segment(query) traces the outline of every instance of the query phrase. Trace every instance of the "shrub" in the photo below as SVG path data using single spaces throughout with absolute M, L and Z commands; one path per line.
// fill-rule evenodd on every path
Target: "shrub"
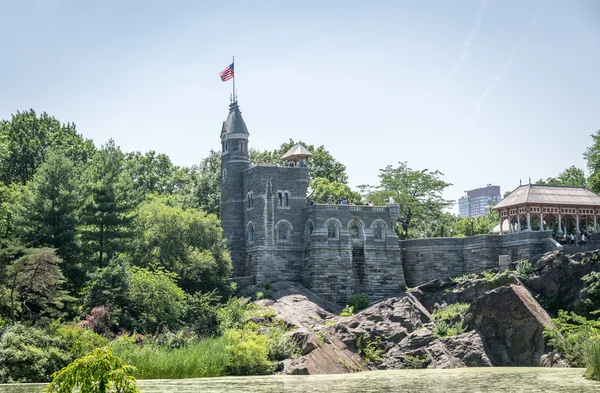
M 467 310 L 469 308 L 469 304 L 465 303 L 458 302 L 451 304 L 444 307 L 437 308 L 433 311 L 432 316 L 432 320 L 439 320 L 452 321 L 460 315 L 464 314 Z
M 73 362 L 63 369 L 53 374 L 53 381 L 45 387 L 45 392 L 52 393 L 58 393 L 71 392 L 79 385 L 81 392 L 94 393 L 104 393 L 111 390 L 111 385 L 113 385 L 115 391 L 122 393 L 139 393 L 140 391 L 132 374 L 134 369 L 112 354 L 109 348 L 98 348 Z
M 522 281 L 523 281 L 527 280 L 529 276 L 533 273 L 533 267 L 529 260 L 525 260 L 518 262 L 516 266 L 516 274 L 518 278 Z
M 585 376 L 590 379 L 596 380 L 600 380 L 600 334 L 598 330 L 592 327 L 590 336 L 588 341 L 585 346 L 584 353 L 584 357 L 586 369 Z
M 216 295 L 215 291 L 208 293 L 203 293 L 199 292 L 187 297 L 187 316 L 188 326 L 199 336 L 211 336 L 219 334 L 219 310 L 217 305 L 220 298 Z
M 510 283 L 514 282 L 514 278 L 512 272 L 509 270 L 505 270 L 504 272 L 495 274 L 491 272 L 483 272 L 485 284 L 488 289 L 492 289 L 509 284 Z
M 69 351 L 73 358 L 78 358 L 91 351 L 97 348 L 108 346 L 108 340 L 102 336 L 89 329 L 77 326 L 67 325 L 62 325 L 56 329 L 56 335 L 64 340 Z
M 35 327 L 27 327 L 21 324 L 17 324 L 6 328 L 0 339 L 0 382 L 46 382 L 50 380 L 51 374 L 69 364 L 74 358 L 68 350 L 65 340 L 45 330 Z
M 218 310 L 219 321 L 221 329 L 237 329 L 242 328 L 247 320 L 247 308 L 241 299 L 233 297 L 228 300 L 226 304 Z
M 407 355 L 404 359 L 404 363 L 407 369 L 419 369 L 426 368 L 431 358 L 427 355 L 420 356 L 416 355 L 415 356 L 411 355 Z
M 444 337 L 448 336 L 448 332 L 450 328 L 450 326 L 446 321 L 442 320 L 437 322 L 434 326 L 432 331 L 434 335 L 435 336 L 439 338 L 440 337 Z
M 354 309 L 352 306 L 346 305 L 340 315 L 340 316 L 344 317 L 351 316 L 354 314 Z
M 588 314 L 593 311 L 600 309 L 600 272 L 592 272 L 582 277 L 582 280 L 586 282 L 585 286 L 580 292 L 582 301 L 585 309 L 585 313 Z
M 225 333 L 227 344 L 225 351 L 227 355 L 227 375 L 263 375 L 272 373 L 274 368 L 268 358 L 268 350 L 267 337 L 263 335 L 259 335 L 256 331 L 247 328 L 245 329 L 228 329 Z
M 572 312 L 570 313 L 560 309 L 557 318 L 552 319 L 552 324 L 544 329 L 544 336 L 548 339 L 548 343 L 554 350 L 563 354 L 572 367 L 581 367 L 585 366 L 586 346 L 592 334 L 596 329 L 600 329 L 600 321 L 589 320 Z
M 286 332 L 284 328 L 279 326 L 270 329 L 267 335 L 268 345 L 268 358 L 271 360 L 278 361 L 286 359 L 292 356 L 295 352 L 296 348 L 289 336 L 285 335 Z
M 358 293 L 353 295 L 352 295 L 347 302 L 346 305 L 352 307 L 354 311 L 359 311 L 369 306 L 370 300 L 369 296 L 363 293 Z
M 475 279 L 477 276 L 477 275 L 473 273 L 471 274 L 464 274 L 460 276 L 452 278 L 451 280 L 454 284 L 459 285 L 461 285 L 467 282 L 468 281 Z
M 381 338 L 377 337 L 373 340 L 366 340 L 362 335 L 358 337 L 356 345 L 357 345 L 358 352 L 366 363 L 373 363 L 381 361 L 382 357 L 382 349 L 380 349 L 381 343 Z
M 467 327 L 463 324 L 462 316 L 469 307 L 469 304 L 457 302 L 441 308 L 436 308 L 432 314 L 432 320 L 437 321 L 432 331 L 436 337 L 443 337 L 459 335 L 465 332 Z

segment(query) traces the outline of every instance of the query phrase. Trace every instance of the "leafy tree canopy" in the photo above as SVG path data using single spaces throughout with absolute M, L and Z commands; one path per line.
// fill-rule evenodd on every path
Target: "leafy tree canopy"
M 74 124 L 62 124 L 57 120 L 44 112 L 38 116 L 32 109 L 12 116 L 10 121 L 4 120 L 0 122 L 0 153 L 3 157 L 0 161 L 0 180 L 6 184 L 16 183 L 25 184 L 32 179 L 37 169 L 42 164 L 49 150 L 57 150 L 62 152 L 73 161 L 79 163 L 84 163 L 91 157 L 95 149 L 92 141 L 85 139 L 77 132 Z
M 588 185 L 589 189 L 596 193 L 600 193 L 600 130 L 595 134 L 591 136 L 593 140 L 593 144 L 587 148 L 584 154 L 584 158 L 586 162 L 587 167 L 590 174 L 588 181 Z
M 537 184 L 552 185 L 556 185 L 578 187 L 585 187 L 587 183 L 585 174 L 583 170 L 575 167 L 576 166 L 572 166 L 559 173 L 558 177 L 550 177 L 545 180 L 542 179 L 538 180 Z
M 327 203 L 329 199 L 334 203 L 338 200 L 345 200 L 352 201 L 356 203 L 360 202 L 361 196 L 358 192 L 352 191 L 348 185 L 338 182 L 332 182 L 326 178 L 315 178 L 311 184 L 312 192 L 309 197 L 316 203 Z
M 418 236 L 412 231 L 419 222 L 434 220 L 441 215 L 445 208 L 452 205 L 453 201 L 443 200 L 442 191 L 451 184 L 441 179 L 442 174 L 439 170 L 431 171 L 427 169 L 415 170 L 409 168 L 406 162 L 400 162 L 396 168 L 390 165 L 379 171 L 380 185 L 372 188 L 367 197 L 377 205 L 384 205 L 391 197 L 400 207 L 400 213 L 395 219 L 401 229 L 401 237 Z

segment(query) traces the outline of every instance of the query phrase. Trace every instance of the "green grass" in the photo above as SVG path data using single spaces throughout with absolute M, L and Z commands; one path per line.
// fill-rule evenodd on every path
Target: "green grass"
M 600 334 L 597 329 L 591 329 L 591 330 L 589 339 L 585 346 L 584 359 L 586 370 L 585 374 L 586 378 L 596 380 L 600 380 Z
M 195 343 L 185 347 L 169 349 L 152 345 L 141 347 L 135 344 L 132 338 L 123 338 L 113 341 L 111 345 L 112 352 L 128 364 L 136 367 L 135 377 L 139 379 L 168 379 L 191 378 L 225 376 L 227 369 L 227 353 L 225 349 L 227 342 L 226 337 L 205 338 Z

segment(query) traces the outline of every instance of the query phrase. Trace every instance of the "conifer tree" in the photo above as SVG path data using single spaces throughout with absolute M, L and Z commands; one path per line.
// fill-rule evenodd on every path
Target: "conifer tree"
M 95 260 L 100 267 L 105 266 L 107 261 L 124 248 L 126 241 L 131 235 L 129 228 L 137 202 L 136 198 L 132 190 L 132 182 L 125 169 L 125 158 L 123 153 L 112 139 L 94 155 L 90 164 L 86 169 L 82 177 L 83 194 L 85 199 L 82 204 L 80 217 L 82 238 L 84 244 L 88 252 L 96 256 Z

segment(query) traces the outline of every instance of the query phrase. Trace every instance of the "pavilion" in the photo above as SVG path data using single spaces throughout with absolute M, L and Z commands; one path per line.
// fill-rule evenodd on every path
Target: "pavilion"
M 508 219 L 510 233 L 518 232 L 524 230 L 530 231 L 535 229 L 540 230 L 557 228 L 557 234 L 563 235 L 563 228 L 566 233 L 569 224 L 574 224 L 576 235 L 581 233 L 581 224 L 585 224 L 584 231 L 588 232 L 592 227 L 594 232 L 598 232 L 598 216 L 600 216 L 600 196 L 582 187 L 558 186 L 528 184 L 520 186 L 491 209 L 499 211 L 500 221 L 500 234 L 503 234 L 502 226 Z

